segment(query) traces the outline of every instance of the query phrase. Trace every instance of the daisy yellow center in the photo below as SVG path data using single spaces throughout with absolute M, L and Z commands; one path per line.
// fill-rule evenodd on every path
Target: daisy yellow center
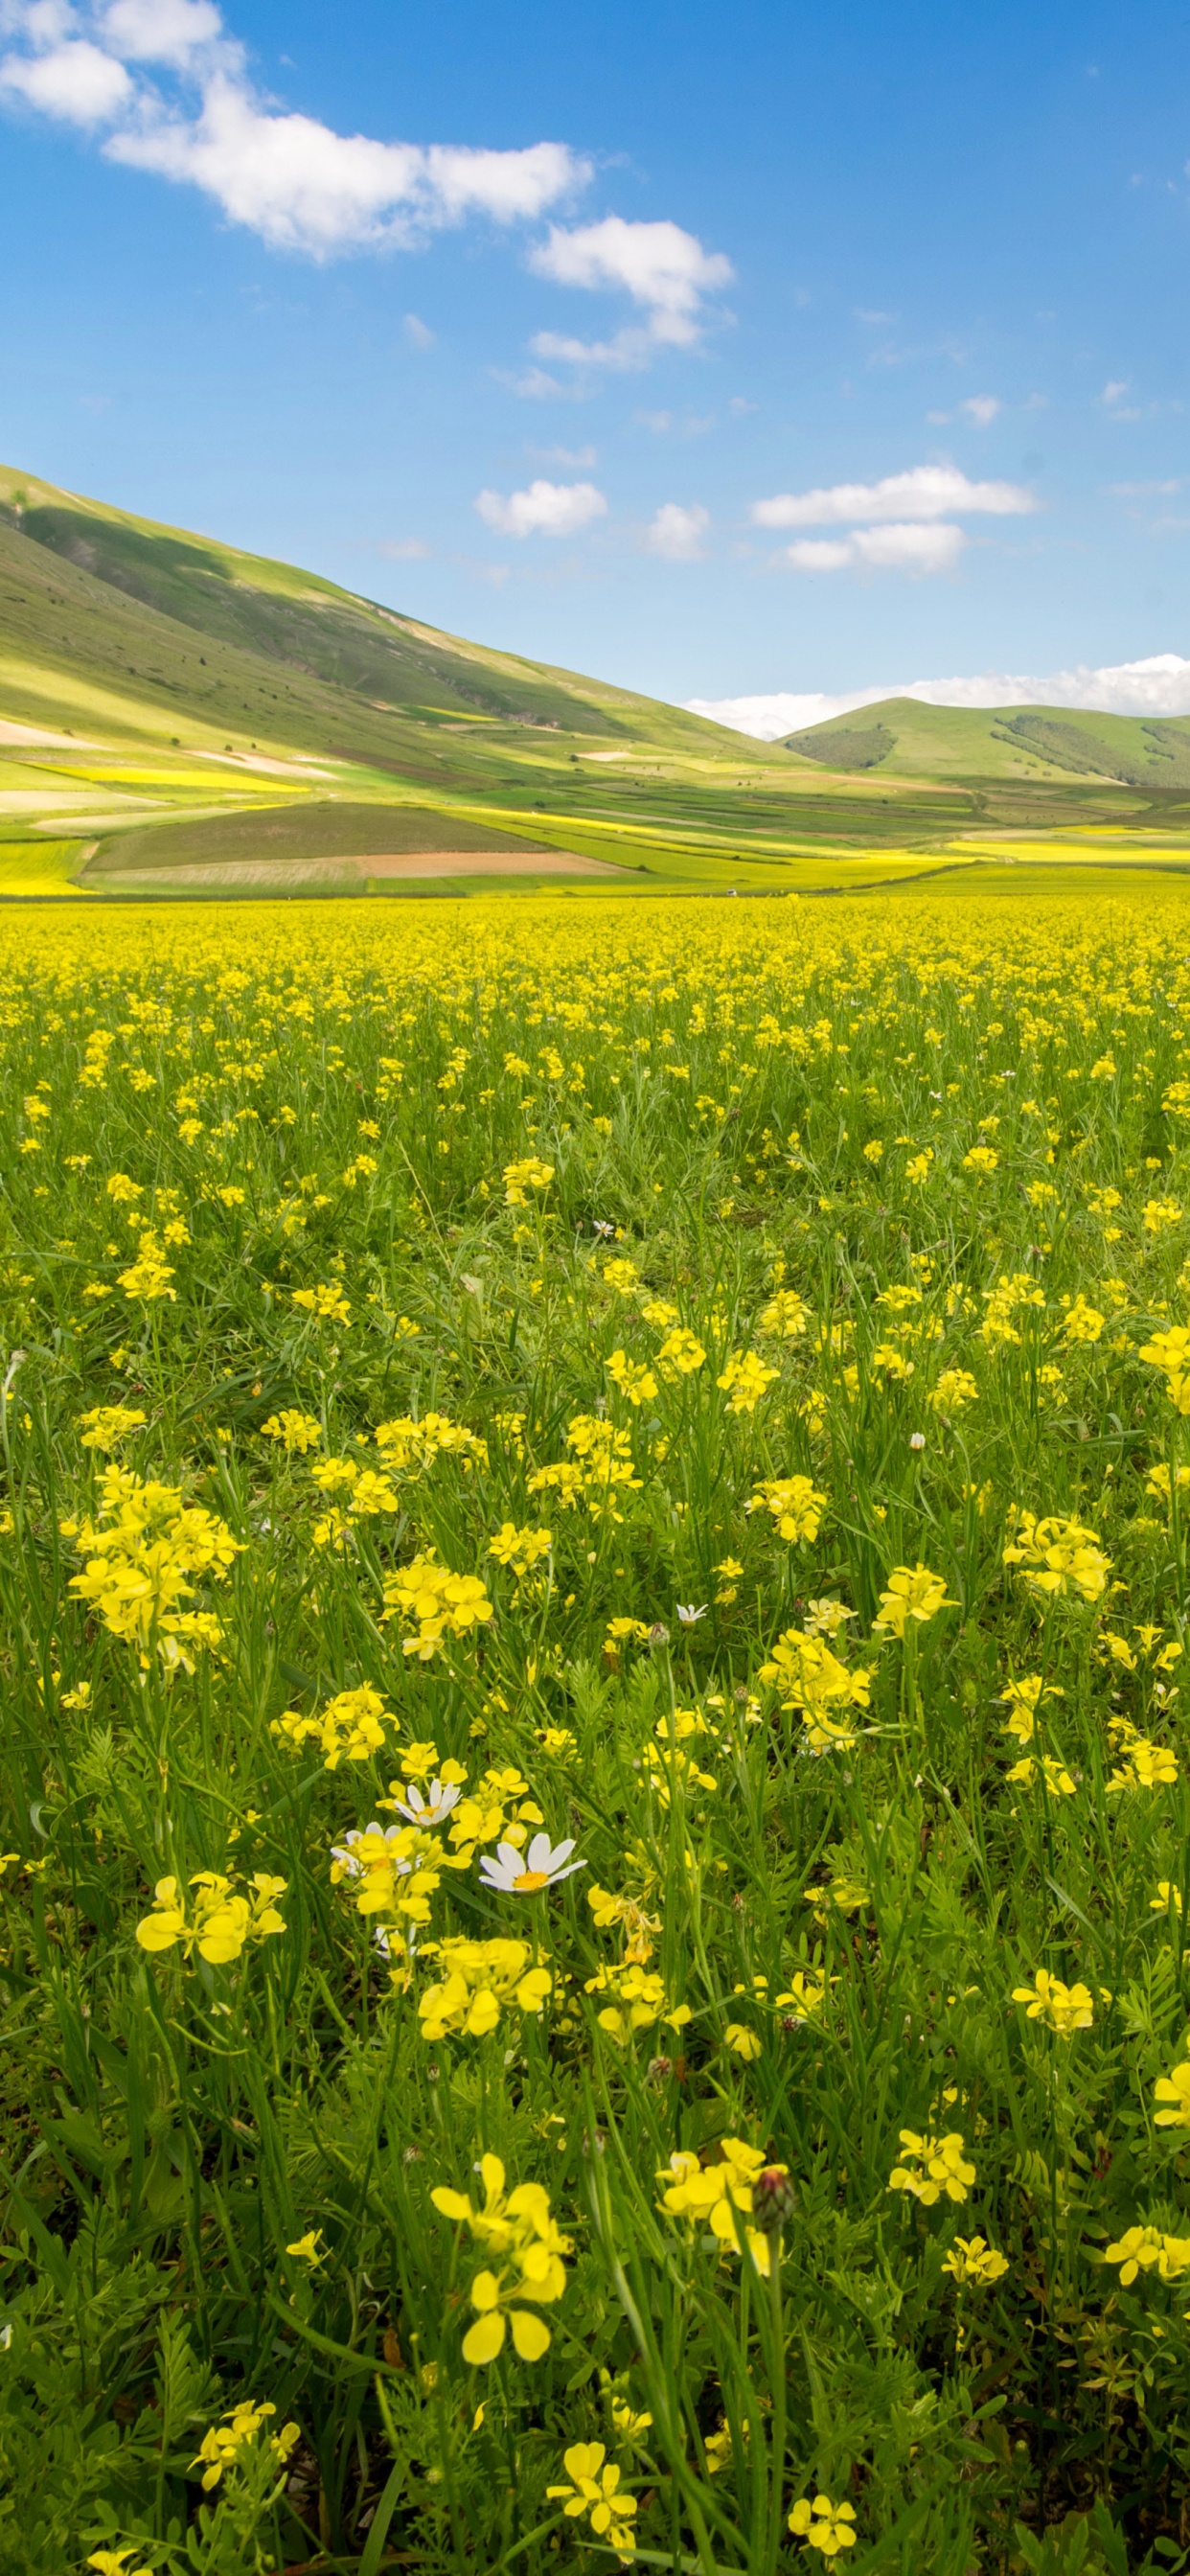
M 528 1894 L 536 1892 L 549 1884 L 549 1872 L 529 1870 L 521 1873 L 513 1883 L 513 1892 Z

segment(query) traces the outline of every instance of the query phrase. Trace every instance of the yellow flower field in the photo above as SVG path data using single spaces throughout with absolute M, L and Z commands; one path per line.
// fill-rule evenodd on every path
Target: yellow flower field
M 1099 897 L 940 890 L 822 902 L 526 900 L 9 912 L 3 921 L 2 1514 L 0 2565 L 20 2576 L 426 2569 L 430 2576 L 625 2564 L 685 2571 L 1152 2571 L 1189 2565 L 1190 1818 L 1183 1725 L 1190 1469 L 1190 908 L 1177 880 L 1103 880 Z

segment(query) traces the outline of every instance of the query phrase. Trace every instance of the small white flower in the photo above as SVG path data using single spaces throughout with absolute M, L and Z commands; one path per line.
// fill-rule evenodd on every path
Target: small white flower
M 707 1605 L 696 1606 L 692 1604 L 685 1605 L 677 1604 L 677 1617 L 681 1626 L 690 1628 L 707 1614 Z
M 912 1450 L 919 1451 L 925 1448 L 925 1435 L 920 1432 L 913 1432 L 910 1436 L 909 1445 Z
M 510 1842 L 500 1842 L 495 1855 L 485 1854 L 480 1858 L 481 1884 L 498 1892 L 531 1895 L 551 1886 L 586 1866 L 584 1861 L 572 1862 L 570 1856 L 576 1846 L 571 1838 L 552 1848 L 547 1832 L 535 1835 L 524 1855 Z
M 417 1784 L 406 1784 L 406 1800 L 397 1799 L 393 1802 L 397 1812 L 406 1817 L 410 1823 L 427 1827 L 439 1825 L 458 1802 L 461 1793 L 458 1784 L 443 1784 L 438 1778 L 430 1782 L 428 1796 L 424 1796 Z
M 615 1229 L 611 1223 L 600 1220 L 593 1220 L 593 1231 L 599 1236 L 610 1239 L 614 1237 Z

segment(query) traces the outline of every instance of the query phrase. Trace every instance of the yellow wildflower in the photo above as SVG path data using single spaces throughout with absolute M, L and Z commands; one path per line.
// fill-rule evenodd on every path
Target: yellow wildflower
M 1068 1986 L 1045 1969 L 1036 1971 L 1033 1987 L 1020 1986 L 1012 1990 L 1012 2001 L 1026 2005 L 1028 2019 L 1042 2021 L 1060 2037 L 1070 2039 L 1077 2031 L 1091 2028 L 1093 2023 L 1093 1999 L 1087 1987 L 1081 1983 Z
M 828 2561 L 856 2544 L 855 2509 L 847 2502 L 833 2503 L 829 2495 L 820 2492 L 812 2499 L 804 2498 L 795 2503 L 788 2517 L 788 2529 L 808 2548 L 818 2549 Z

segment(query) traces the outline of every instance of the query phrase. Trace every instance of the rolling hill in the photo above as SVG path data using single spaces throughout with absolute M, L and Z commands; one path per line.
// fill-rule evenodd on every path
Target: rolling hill
M 511 889 L 571 877 L 576 891 L 718 888 L 782 893 L 896 881 L 1012 843 L 1090 832 L 1190 845 L 1190 721 L 1158 723 L 1041 709 L 970 712 L 891 699 L 767 746 L 652 698 L 451 636 L 322 578 L 0 468 L 0 898 L 7 896 L 467 890 L 472 878 Z
M 1054 708 L 1013 706 L 987 710 L 931 706 L 910 698 L 890 698 L 787 736 L 783 748 L 841 774 L 880 774 L 888 778 L 979 781 L 1039 779 L 1146 788 L 1190 794 L 1190 718 L 1148 719 Z

